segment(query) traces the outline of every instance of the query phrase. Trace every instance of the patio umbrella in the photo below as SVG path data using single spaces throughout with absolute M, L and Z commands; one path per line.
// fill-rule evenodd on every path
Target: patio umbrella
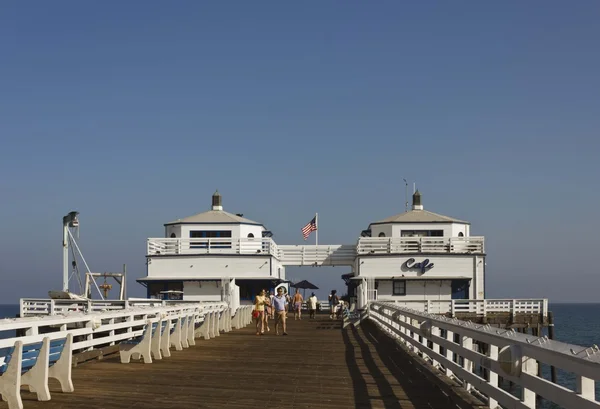
M 304 280 L 292 285 L 293 288 L 303 289 L 303 298 L 305 295 L 305 290 L 308 289 L 319 289 L 318 287 L 306 280 Z

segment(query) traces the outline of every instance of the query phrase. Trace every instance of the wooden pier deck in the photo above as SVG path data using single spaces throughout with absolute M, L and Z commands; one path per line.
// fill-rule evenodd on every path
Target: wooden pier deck
M 51 401 L 39 402 L 23 387 L 22 396 L 25 409 L 112 408 L 251 408 L 255 407 L 292 409 L 299 408 L 437 408 L 472 407 L 468 405 L 468 398 L 451 392 L 457 387 L 431 381 L 431 374 L 371 323 L 366 321 L 357 327 L 349 326 L 343 330 L 341 321 L 330 321 L 326 315 L 319 315 L 315 321 L 304 317 L 302 321 L 288 320 L 288 336 L 275 336 L 273 329 L 263 336 L 256 336 L 252 325 L 209 340 L 197 339 L 196 345 L 182 351 L 172 351 L 171 357 L 148 364 L 135 361 L 129 364 L 121 364 L 117 354 L 77 366 L 73 370 L 74 394 L 62 394 L 55 380 L 50 380 Z M 0 409 L 8 406 L 2 401 Z

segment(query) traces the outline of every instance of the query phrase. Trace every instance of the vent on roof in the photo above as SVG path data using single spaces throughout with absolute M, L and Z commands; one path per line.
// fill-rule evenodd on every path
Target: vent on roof
M 222 203 L 222 197 L 217 190 L 213 195 L 212 198 L 212 210 L 223 210 Z
M 419 191 L 417 190 L 413 195 L 413 202 L 412 209 L 415 210 L 423 210 L 423 207 L 421 199 L 421 195 Z

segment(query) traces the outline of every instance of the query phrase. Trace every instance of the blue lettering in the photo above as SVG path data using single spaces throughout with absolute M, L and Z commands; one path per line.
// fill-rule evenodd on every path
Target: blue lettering
M 405 263 L 406 267 L 410 269 L 415 268 L 413 269 L 417 269 L 423 274 L 428 270 L 432 268 L 435 265 L 429 261 L 431 260 L 427 259 L 423 260 L 422 262 L 416 263 L 414 258 L 409 258 Z

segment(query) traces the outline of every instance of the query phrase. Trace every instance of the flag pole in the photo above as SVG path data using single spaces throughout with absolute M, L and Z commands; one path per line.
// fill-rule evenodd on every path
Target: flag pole
M 315 236 L 315 245 L 318 246 L 318 213 L 315 213 L 315 223 L 316 227 Z

